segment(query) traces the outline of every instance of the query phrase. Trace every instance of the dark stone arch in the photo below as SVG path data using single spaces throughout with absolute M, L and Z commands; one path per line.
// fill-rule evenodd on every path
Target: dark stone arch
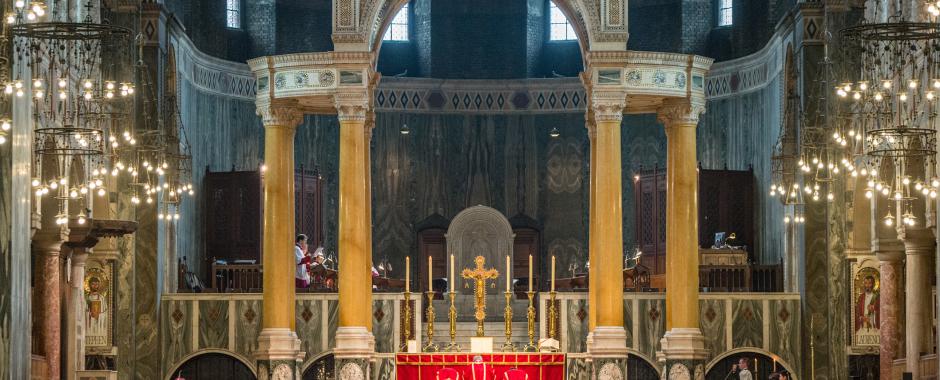
M 190 380 L 217 380 L 221 379 L 238 380 L 255 380 L 256 377 L 252 370 L 241 360 L 233 356 L 224 353 L 216 352 L 210 352 L 197 355 L 188 359 L 180 365 L 172 372 L 169 374 L 173 379 L 177 376 Z

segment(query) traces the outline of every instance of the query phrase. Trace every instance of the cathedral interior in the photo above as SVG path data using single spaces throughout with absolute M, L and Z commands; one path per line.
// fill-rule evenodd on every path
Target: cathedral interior
M 111 380 L 332 380 L 915 379 L 938 379 L 938 222 L 940 102 L 940 0 L 2 0 L 0 9 L 0 379 Z

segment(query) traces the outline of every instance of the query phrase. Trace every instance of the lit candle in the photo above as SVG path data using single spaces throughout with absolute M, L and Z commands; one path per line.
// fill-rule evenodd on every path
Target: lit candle
M 405 292 L 410 292 L 410 256 L 406 256 L 406 265 Z
M 555 290 L 555 271 L 556 259 L 554 255 L 552 255 L 551 262 L 551 291 L 554 292 Z
M 433 271 L 432 256 L 428 255 L 428 292 L 433 291 Z
M 450 257 L 450 269 L 451 275 L 450 288 L 450 292 L 453 293 L 455 288 L 455 272 L 454 268 L 455 268 L 454 264 L 455 258 L 453 254 L 451 254 Z
M 530 254 L 528 258 L 529 262 L 528 285 L 528 291 L 531 292 L 533 291 L 533 256 Z
M 508 254 L 506 257 L 506 292 L 510 292 L 510 257 Z

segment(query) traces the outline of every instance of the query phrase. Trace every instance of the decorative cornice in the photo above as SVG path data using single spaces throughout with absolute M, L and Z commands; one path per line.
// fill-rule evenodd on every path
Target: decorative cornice
M 338 116 L 340 122 L 347 121 L 355 121 L 366 122 L 366 114 L 370 109 L 370 104 L 369 93 L 372 91 L 350 91 L 348 92 L 339 92 L 334 95 L 334 101 Z
M 690 101 L 685 99 L 678 99 L 676 100 L 667 100 L 657 109 L 657 120 L 668 128 L 672 126 L 697 126 L 700 115 L 705 112 L 705 104 Z
M 296 127 L 302 122 L 304 114 L 296 108 L 284 106 L 259 103 L 256 108 L 256 114 L 262 118 L 263 125 L 267 126 Z

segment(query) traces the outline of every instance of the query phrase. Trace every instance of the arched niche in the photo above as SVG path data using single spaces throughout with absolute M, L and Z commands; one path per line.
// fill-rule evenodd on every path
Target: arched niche
M 741 358 L 746 358 L 748 362 L 748 367 L 752 374 L 753 379 L 767 379 L 772 373 L 785 370 L 791 374 L 791 379 L 797 379 L 798 373 L 793 367 L 774 354 L 761 349 L 750 347 L 746 347 L 725 352 L 711 360 L 706 367 L 706 380 L 722 380 L 726 378 L 731 371 L 733 365 L 737 364 Z
M 428 290 L 428 278 L 429 274 L 428 257 L 432 258 L 432 269 L 431 276 L 435 282 L 434 291 L 444 292 L 446 284 L 443 279 L 446 275 L 446 265 L 447 249 L 445 236 L 451 221 L 439 214 L 434 213 L 415 225 L 417 250 L 418 254 L 416 266 L 417 270 L 416 282 L 413 289 Z
M 494 282 L 501 290 L 507 275 L 512 276 L 512 273 L 506 273 L 505 262 L 506 255 L 512 256 L 515 235 L 509 222 L 503 214 L 496 210 L 486 206 L 478 205 L 463 210 L 452 221 L 445 236 L 447 245 L 447 252 L 454 255 L 455 259 L 454 271 L 458 273 L 451 275 L 448 260 L 447 278 L 455 278 L 457 284 L 464 283 L 459 274 L 462 269 L 475 267 L 474 260 L 476 256 L 484 256 L 486 268 L 496 268 L 499 273 Z M 470 287 L 454 286 L 457 293 L 473 294 L 474 289 Z
M 180 377 L 190 380 L 217 380 L 221 379 L 234 380 L 255 380 L 256 376 L 246 360 L 224 351 L 207 351 L 196 353 L 183 360 L 181 364 L 174 366 L 172 370 L 167 373 L 169 379 L 174 379 Z
M 330 379 L 334 379 L 334 369 L 335 365 L 333 352 L 329 351 L 319 356 L 314 358 L 305 366 L 302 377 L 302 380 L 309 380 Z

